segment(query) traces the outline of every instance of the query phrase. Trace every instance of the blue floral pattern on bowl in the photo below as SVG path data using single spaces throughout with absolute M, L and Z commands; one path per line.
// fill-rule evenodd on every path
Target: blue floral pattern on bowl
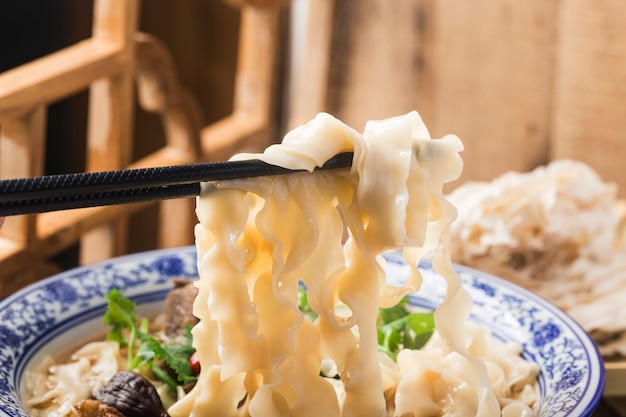
M 138 302 L 155 298 L 163 299 L 164 294 L 172 287 L 170 279 L 179 277 L 193 279 L 197 277 L 196 248 L 188 247 L 131 255 L 69 271 L 42 281 L 14 294 L 0 302 L 0 417 L 27 417 L 19 400 L 19 383 L 28 361 L 33 355 L 64 328 L 64 323 L 78 324 L 84 318 L 103 315 L 106 307 L 104 296 L 113 288 L 117 288 Z M 83 316 L 84 311 L 90 311 L 91 315 Z
M 161 302 L 171 287 L 171 279 L 179 277 L 193 279 L 197 277 L 197 263 L 195 247 L 184 247 L 126 256 L 65 272 L 30 286 L 0 301 L 0 417 L 27 417 L 19 398 L 20 381 L 29 362 L 38 352 L 70 330 L 101 317 L 106 307 L 104 296 L 112 288 L 118 288 L 139 305 L 150 302 Z M 604 381 L 604 370 L 602 360 L 594 344 L 583 330 L 564 313 L 541 298 L 510 283 L 472 269 L 456 266 L 457 270 L 474 300 L 472 319 L 489 327 L 498 339 L 515 341 L 524 347 L 524 356 L 539 363 L 541 370 L 539 381 L 541 401 L 539 416 L 589 416 L 601 397 Z M 422 289 L 410 301 L 415 306 L 432 309 L 440 303 L 445 293 L 445 283 L 432 269 L 431 265 L 425 262 L 419 266 L 424 278 Z M 397 253 L 388 253 L 386 268 L 391 284 L 399 284 L 406 275 L 408 267 Z M 72 333 L 72 339 L 77 341 L 90 335 Z
M 475 304 L 470 319 L 489 328 L 495 337 L 501 340 L 516 342 L 524 348 L 523 356 L 538 363 L 541 371 L 538 382 L 541 400 L 538 415 L 542 417 L 565 416 L 590 416 L 601 398 L 605 379 L 603 362 L 595 344 L 583 329 L 561 310 L 546 300 L 512 283 L 470 268 L 454 265 Z M 433 269 L 431 264 L 426 261 L 419 264 L 423 278 L 422 288 L 411 300 L 412 304 L 422 307 L 434 308 L 444 299 L 446 287 L 444 281 Z M 387 263 L 386 270 L 391 284 L 400 286 L 407 275 L 408 267 L 399 253 L 389 253 L 386 257 Z

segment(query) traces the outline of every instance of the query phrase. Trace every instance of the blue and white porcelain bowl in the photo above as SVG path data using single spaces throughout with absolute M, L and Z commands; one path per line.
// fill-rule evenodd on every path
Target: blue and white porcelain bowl
M 162 301 L 171 287 L 170 279 L 178 277 L 197 278 L 196 253 L 193 246 L 131 255 L 68 271 L 23 289 L 0 302 L 0 417 L 27 417 L 21 402 L 22 382 L 25 371 L 47 353 L 61 352 L 106 330 L 101 318 L 107 306 L 103 296 L 112 288 L 118 288 L 138 304 L 140 315 L 156 314 L 162 307 Z M 602 359 L 590 337 L 568 316 L 547 301 L 511 283 L 469 268 L 456 267 L 475 302 L 471 319 L 491 329 L 496 338 L 506 341 L 514 341 L 524 347 L 523 356 L 538 363 L 540 370 L 539 383 L 540 399 L 538 415 L 544 417 L 567 416 L 589 416 L 600 400 L 604 384 L 604 369 Z M 410 300 L 415 306 L 434 309 L 444 297 L 445 283 L 432 269 L 428 263 L 419 266 L 424 276 L 423 288 Z M 406 276 L 407 266 L 399 255 L 391 253 L 386 256 L 389 280 L 398 282 Z

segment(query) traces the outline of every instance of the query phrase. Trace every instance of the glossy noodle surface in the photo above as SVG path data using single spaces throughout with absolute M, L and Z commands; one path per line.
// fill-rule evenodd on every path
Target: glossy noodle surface
M 433 140 L 417 112 L 367 124 L 362 134 L 324 113 L 286 135 L 282 143 L 268 148 L 263 154 L 239 154 L 234 159 L 258 158 L 272 164 L 311 171 L 339 152 L 354 151 L 354 163 L 350 169 L 206 183 L 196 205 L 199 223 L 195 229 L 200 279 L 193 313 L 201 320 L 192 331 L 202 367 L 199 379 L 193 390 L 168 410 L 171 416 L 416 416 L 530 416 L 537 397 L 535 382 L 538 367 L 521 359 L 519 346 L 497 344 L 484 330 L 466 322 L 473 303 L 451 265 L 449 250 L 450 225 L 457 211 L 442 195 L 443 184 L 458 178 L 462 170 L 462 142 L 453 134 Z M 393 306 L 404 296 L 419 290 L 422 277 L 416 267 L 402 288 L 387 285 L 380 254 L 388 250 L 401 250 L 409 265 L 416 266 L 422 257 L 432 257 L 435 270 L 445 278 L 448 286 L 446 298 L 434 315 L 437 331 L 427 346 L 419 351 L 403 350 L 395 363 L 378 352 L 376 321 L 378 308 Z M 305 318 L 298 308 L 298 285 L 306 285 L 310 305 L 319 315 L 315 323 Z M 322 362 L 335 364 L 339 379 L 320 377 Z

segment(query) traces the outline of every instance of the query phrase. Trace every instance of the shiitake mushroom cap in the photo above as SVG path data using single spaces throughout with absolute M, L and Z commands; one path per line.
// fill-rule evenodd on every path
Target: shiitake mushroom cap
M 158 393 L 153 384 L 140 374 L 130 371 L 120 371 L 112 377 L 108 383 L 94 392 L 95 398 L 101 402 L 117 409 L 127 417 L 168 417 Z

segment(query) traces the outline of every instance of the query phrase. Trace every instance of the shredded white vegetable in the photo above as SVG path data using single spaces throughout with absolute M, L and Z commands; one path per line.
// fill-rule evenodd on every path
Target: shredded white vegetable
M 460 212 L 452 227 L 453 260 L 479 268 L 509 279 L 545 296 L 573 316 L 598 342 L 603 355 L 626 354 L 626 310 L 622 307 L 626 296 L 626 249 L 620 239 L 620 220 L 624 218 L 623 207 L 617 199 L 617 187 L 615 183 L 604 182 L 594 170 L 583 162 L 570 160 L 557 160 L 527 173 L 509 172 L 489 182 L 466 183 L 447 196 Z
M 59 363 L 51 356 L 47 356 L 37 370 L 26 372 L 25 376 L 28 395 L 27 403 L 31 417 L 57 417 L 76 416 L 74 405 L 80 401 L 91 397 L 94 390 L 103 386 L 120 370 L 125 369 L 125 362 L 120 353 L 118 342 L 104 341 L 88 343 L 73 353 L 67 362 Z

